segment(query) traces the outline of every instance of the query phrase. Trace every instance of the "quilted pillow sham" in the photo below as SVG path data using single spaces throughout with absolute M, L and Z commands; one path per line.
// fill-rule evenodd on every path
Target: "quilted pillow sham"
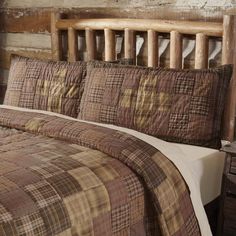
M 226 65 L 214 69 L 202 70 L 178 70 L 158 68 L 157 69 L 143 68 L 137 68 L 126 66 L 106 66 L 95 63 L 89 63 L 87 67 L 87 76 L 79 114 L 78 118 L 91 121 L 113 124 L 134 129 L 153 136 L 169 141 L 216 148 L 220 148 L 221 128 L 221 123 L 224 107 L 226 94 L 232 72 L 232 65 Z
M 74 117 L 77 117 L 80 103 L 84 87 L 84 81 L 86 74 L 86 63 L 80 61 L 73 63 L 63 62 L 45 61 L 17 56 L 13 56 L 10 69 L 7 89 L 4 101 L 5 105 L 15 106 L 33 109 L 45 110 L 55 112 Z

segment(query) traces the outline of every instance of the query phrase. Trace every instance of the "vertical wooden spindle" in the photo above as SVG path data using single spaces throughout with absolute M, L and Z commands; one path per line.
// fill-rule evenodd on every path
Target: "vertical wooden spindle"
M 170 36 L 170 68 L 182 68 L 182 36 L 179 32 L 175 31 L 171 31 Z
M 125 41 L 124 46 L 125 47 L 124 50 L 125 58 L 129 59 L 133 59 L 134 64 L 135 63 L 136 55 L 136 36 L 134 31 L 127 28 L 126 28 L 124 32 L 125 32 L 124 37 Z
M 114 32 L 110 29 L 106 28 L 105 30 L 104 28 L 105 42 L 105 61 L 112 61 L 116 59 L 115 52 L 115 36 Z
M 195 56 L 195 68 L 198 69 L 203 69 L 208 68 L 208 37 L 205 35 L 201 33 L 197 33 L 199 34 L 196 34 L 196 39 Z
M 68 61 L 73 62 L 75 62 L 77 60 L 78 50 L 78 38 L 77 31 L 71 27 L 69 27 L 68 30 Z
M 56 27 L 56 23 L 60 18 L 60 13 L 56 12 L 52 12 L 51 15 L 51 48 L 52 56 L 53 60 L 61 60 L 62 54 L 62 47 L 61 43 L 60 32 Z
M 235 117 L 236 95 L 236 71 L 235 73 L 236 67 L 236 17 L 231 15 L 225 15 L 223 21 L 223 31 L 222 52 L 222 64 L 234 64 L 234 70 L 230 85 L 230 86 L 227 97 L 225 113 L 224 114 L 224 123 L 223 138 L 224 140 L 233 141 L 234 137 L 235 121 Z
M 158 66 L 158 35 L 155 31 L 151 30 L 148 30 L 148 66 L 150 67 L 154 67 Z
M 233 59 L 233 44 L 234 38 L 231 36 L 233 36 L 234 28 L 233 29 L 234 23 L 234 16 L 230 15 L 226 15 L 224 16 L 223 25 L 223 31 L 222 48 L 222 64 L 228 64 L 232 63 Z
M 86 39 L 87 55 L 87 60 L 94 60 L 96 57 L 96 41 L 95 34 L 94 30 L 87 28 L 85 32 L 86 32 Z

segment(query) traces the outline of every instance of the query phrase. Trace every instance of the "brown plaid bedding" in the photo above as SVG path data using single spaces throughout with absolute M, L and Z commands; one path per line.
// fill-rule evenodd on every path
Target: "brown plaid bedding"
M 113 124 L 137 130 L 165 140 L 196 145 L 205 146 L 213 148 L 219 148 L 221 144 L 221 123 L 227 90 L 232 72 L 232 66 L 228 65 L 222 66 L 214 69 L 204 70 L 178 70 L 158 68 L 156 69 L 149 69 L 140 67 L 120 66 L 116 65 L 112 67 L 105 66 L 100 63 L 89 63 L 87 69 L 87 75 L 85 83 L 85 89 L 82 98 L 78 118 L 97 122 Z
M 131 236 L 160 235 L 189 236 L 200 235 L 200 231 L 190 198 L 188 189 L 181 175 L 174 165 L 161 153 L 152 146 L 132 136 L 122 132 L 80 122 L 33 112 L 24 112 L 0 108 L 0 235 L 39 235 L 118 236 Z
M 36 59 L 32 59 L 18 56 L 14 56 L 11 62 L 11 66 L 9 74 L 8 85 L 4 101 L 4 105 L 8 105 L 41 110 L 51 111 L 74 117 L 78 115 L 79 108 L 84 86 L 84 81 L 86 74 L 86 63 L 80 61 L 72 63 L 59 61 L 58 62 L 50 61 L 45 61 Z

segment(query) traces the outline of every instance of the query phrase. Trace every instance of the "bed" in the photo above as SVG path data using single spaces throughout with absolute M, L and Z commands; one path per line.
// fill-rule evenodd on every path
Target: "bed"
M 56 61 L 60 61 L 66 53 L 69 62 L 44 62 L 23 58 L 13 59 L 7 93 L 4 102 L 0 107 L 0 235 L 92 235 L 96 236 L 161 235 L 212 235 L 204 207 L 216 199 L 220 194 L 224 155 L 218 151 L 220 138 L 229 141 L 233 140 L 236 91 L 234 73 L 231 80 L 232 66 L 224 66 L 220 68 L 207 70 L 208 62 L 208 38 L 222 38 L 222 64 L 234 64 L 233 53 L 234 44 L 233 35 L 235 21 L 234 16 L 224 16 L 223 23 L 207 22 L 173 21 L 130 19 L 60 19 L 60 14 L 52 13 L 51 29 L 52 41 L 52 55 Z M 128 62 L 135 62 L 135 31 L 147 31 L 148 46 L 148 68 L 115 64 L 115 31 L 124 31 L 124 56 Z M 195 71 L 182 72 L 182 39 L 183 35 L 196 35 Z M 158 65 L 158 33 L 170 34 L 170 69 L 155 69 Z M 104 31 L 105 43 L 105 61 L 114 63 L 104 63 L 90 60 L 96 59 L 96 31 Z M 88 64 L 78 61 L 77 31 L 85 31 Z M 177 94 L 175 103 L 170 101 L 173 91 Z M 168 115 L 169 125 L 166 129 L 164 114 Z M 186 107 L 191 111 L 191 117 L 185 117 Z M 213 130 L 209 133 L 206 128 L 209 123 Z M 51 79 L 55 68 L 60 68 Z M 159 119 L 160 128 L 154 122 Z M 186 130 L 181 134 L 180 126 Z M 207 120 L 202 119 L 209 113 Z M 66 32 L 62 38 L 61 31 Z M 158 94 L 153 90 L 160 89 Z M 204 88 L 210 91 L 207 95 Z M 134 96 L 136 103 L 132 105 Z M 160 79 L 161 74 L 166 80 Z M 210 102 L 205 101 L 206 95 Z M 76 87 L 79 82 L 81 87 Z

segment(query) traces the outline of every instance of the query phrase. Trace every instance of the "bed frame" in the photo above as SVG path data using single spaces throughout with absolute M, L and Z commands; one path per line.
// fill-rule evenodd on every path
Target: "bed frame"
M 195 52 L 195 69 L 201 69 L 208 68 L 208 38 L 222 39 L 222 64 L 234 64 L 234 73 L 232 78 L 228 95 L 228 100 L 225 111 L 225 115 L 223 125 L 223 130 L 222 139 L 232 141 L 234 136 L 236 97 L 236 34 L 236 16 L 230 15 L 224 15 L 222 23 L 216 22 L 180 21 L 144 19 L 124 19 L 120 18 L 106 19 L 61 19 L 61 14 L 52 12 L 51 21 L 52 57 L 56 60 L 62 60 L 62 48 L 61 31 L 68 31 L 68 61 L 76 61 L 78 53 L 77 31 L 85 31 L 86 47 L 88 60 L 92 60 L 96 59 L 96 45 L 95 30 L 104 31 L 105 43 L 105 61 L 112 61 L 116 59 L 115 46 L 116 48 L 115 37 L 115 31 L 124 31 L 124 56 L 128 59 L 135 59 L 135 32 L 140 31 L 147 32 L 148 56 L 148 67 L 154 67 L 158 66 L 158 33 L 165 33 L 170 34 L 170 68 L 182 68 L 182 41 L 183 35 L 190 35 L 194 36 L 196 41 Z

